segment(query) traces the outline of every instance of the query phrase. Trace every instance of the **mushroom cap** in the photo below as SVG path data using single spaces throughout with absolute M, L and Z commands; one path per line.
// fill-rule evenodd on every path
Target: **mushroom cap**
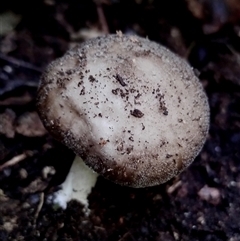
M 50 64 L 42 76 L 38 93 L 37 104 L 40 116 L 46 128 L 54 137 L 62 142 L 82 158 L 87 165 L 102 176 L 119 184 L 134 187 L 143 187 L 157 185 L 170 179 L 186 168 L 196 157 L 205 142 L 209 127 L 209 107 L 206 95 L 201 84 L 191 68 L 184 60 L 160 45 L 147 39 L 135 36 L 111 35 L 89 40 L 67 52 L 63 57 Z

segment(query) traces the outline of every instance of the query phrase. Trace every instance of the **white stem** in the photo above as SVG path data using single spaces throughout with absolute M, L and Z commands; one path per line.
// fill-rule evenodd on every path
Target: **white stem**
M 79 156 L 76 156 L 66 179 L 61 185 L 62 189 L 55 193 L 54 202 L 54 203 L 60 205 L 64 210 L 67 206 L 67 202 L 68 202 L 73 199 L 77 200 L 82 204 L 84 205 L 87 210 L 88 206 L 88 201 L 87 197 L 91 191 L 92 187 L 94 187 L 97 180 L 98 174 L 96 173 L 87 166 Z

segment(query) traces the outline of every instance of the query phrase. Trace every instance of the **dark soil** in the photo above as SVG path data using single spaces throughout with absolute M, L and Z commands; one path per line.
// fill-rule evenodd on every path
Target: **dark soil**
M 125 241 L 171 241 L 175 240 L 240 241 L 240 4 L 239 0 L 170 0 L 166 1 L 142 0 L 80 0 L 49 0 L 19 1 L 9 0 L 1 2 L 0 11 L 0 227 L 0 240 L 61 240 L 108 241 L 112 240 Z M 93 36 L 105 33 L 115 33 L 116 30 L 145 36 L 164 45 L 188 60 L 196 70 L 209 98 L 211 113 L 211 124 L 208 139 L 202 151 L 191 166 L 177 177 L 162 185 L 143 189 L 133 189 L 116 185 L 100 177 L 89 198 L 90 212 L 89 216 L 84 215 L 83 206 L 75 201 L 70 202 L 65 211 L 51 204 L 48 198 L 57 188 L 66 176 L 75 155 L 53 139 L 43 127 L 36 112 L 35 103 L 36 92 L 42 70 L 53 60 L 62 55 L 73 45 Z M 5 30 L 7 23 L 9 27 Z

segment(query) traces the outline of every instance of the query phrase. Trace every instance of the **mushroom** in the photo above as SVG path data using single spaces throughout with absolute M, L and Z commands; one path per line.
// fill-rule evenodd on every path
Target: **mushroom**
M 191 163 L 201 150 L 206 139 L 209 127 L 209 107 L 206 95 L 201 84 L 190 66 L 182 59 L 164 47 L 147 39 L 136 36 L 128 36 L 121 34 L 104 36 L 89 40 L 70 50 L 61 58 L 50 64 L 42 76 L 38 93 L 37 104 L 40 116 L 46 128 L 53 136 L 75 152 L 91 170 L 116 183 L 132 187 L 145 187 L 157 185 L 165 182 L 180 173 Z

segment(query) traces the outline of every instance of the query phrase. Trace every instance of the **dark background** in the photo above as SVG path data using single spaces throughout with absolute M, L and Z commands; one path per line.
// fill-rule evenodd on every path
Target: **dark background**
M 170 0 L 164 1 L 148 0 L 44 0 L 2 0 L 0 6 L 0 240 L 45 240 L 144 241 L 202 240 L 211 241 L 240 241 L 240 0 Z M 143 189 L 133 189 L 116 185 L 100 177 L 89 198 L 90 216 L 84 216 L 81 204 L 72 201 L 64 211 L 51 204 L 49 197 L 66 176 L 73 158 L 73 153 L 51 138 L 43 127 L 36 112 L 35 99 L 40 75 L 48 63 L 64 54 L 67 49 L 89 38 L 103 34 L 114 33 L 118 30 L 146 37 L 164 45 L 187 60 L 195 69 L 207 93 L 211 110 L 211 124 L 208 139 L 202 151 L 191 166 L 177 177 L 162 185 Z

